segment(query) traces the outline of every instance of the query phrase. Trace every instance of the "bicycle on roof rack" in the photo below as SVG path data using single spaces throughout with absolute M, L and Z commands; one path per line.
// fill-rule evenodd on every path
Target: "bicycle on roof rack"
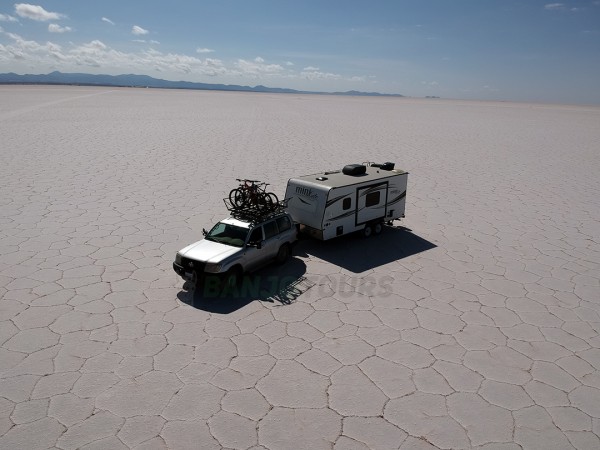
M 269 218 L 285 212 L 289 199 L 283 200 L 276 203 L 271 203 L 267 206 L 246 206 L 238 207 L 234 205 L 228 198 L 224 198 L 223 200 L 227 209 L 234 218 L 252 223 L 265 220 Z
M 240 183 L 238 187 L 230 191 L 229 196 L 229 200 L 234 209 L 259 209 L 272 210 L 279 202 L 278 197 L 272 192 L 267 192 L 266 189 L 269 184 L 258 180 L 240 179 L 235 179 Z

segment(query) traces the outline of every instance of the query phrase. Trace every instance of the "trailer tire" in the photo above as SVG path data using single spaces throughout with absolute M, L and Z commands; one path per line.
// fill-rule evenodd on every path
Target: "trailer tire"
M 380 235 L 383 230 L 383 223 L 381 222 L 376 222 L 373 227 L 373 231 L 375 235 Z
M 373 228 L 370 226 L 372 225 L 367 224 L 362 231 L 362 236 L 365 238 L 369 238 L 373 233 Z

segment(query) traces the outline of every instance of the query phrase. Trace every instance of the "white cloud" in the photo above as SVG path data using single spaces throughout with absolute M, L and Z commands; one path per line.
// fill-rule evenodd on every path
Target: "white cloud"
M 343 78 L 341 75 L 332 73 L 324 72 L 321 71 L 317 68 L 309 66 L 303 70 L 300 74 L 301 77 L 308 80 L 321 80 L 325 79 L 332 80 L 340 80 Z
M 202 59 L 190 56 L 170 53 L 166 54 L 153 49 L 141 52 L 127 53 L 112 49 L 101 41 L 97 40 L 74 46 L 65 49 L 58 45 L 50 42 L 40 44 L 34 41 L 28 41 L 13 33 L 2 32 L 14 42 L 7 45 L 0 45 L 0 61 L 12 61 L 16 60 L 26 63 L 35 63 L 37 67 L 51 67 L 65 71 L 76 70 L 81 67 L 109 69 L 116 69 L 121 72 L 147 73 L 148 69 L 160 72 L 191 74 L 210 76 L 238 74 L 237 70 L 229 69 L 218 59 Z
M 132 28 L 131 33 L 135 35 L 144 35 L 149 34 L 149 31 L 140 27 L 136 25 L 135 24 Z
M 266 75 L 266 76 L 271 75 L 281 74 L 284 70 L 282 66 L 278 64 L 266 64 L 264 59 L 260 57 L 256 57 L 253 61 L 249 61 L 242 59 L 238 59 L 235 65 L 240 72 L 245 75 L 259 76 Z
M 0 22 L 19 22 L 17 21 L 19 20 L 12 16 L 4 14 L 0 14 Z
M 102 17 L 101 20 L 114 26 L 116 24 L 113 21 L 105 17 Z
M 58 20 L 66 17 L 64 14 L 53 12 L 46 11 L 43 7 L 36 5 L 21 3 L 14 5 L 16 14 L 21 17 L 26 18 L 37 21 L 41 21 Z
M 568 8 L 565 4 L 561 3 L 552 3 L 544 5 L 544 9 L 552 11 L 568 11 L 576 13 L 584 10 L 584 8 L 576 7 L 572 7 Z
M 284 64 L 286 64 L 286 66 L 294 66 L 294 63 L 290 61 L 288 61 Z
M 94 40 L 89 43 L 83 45 L 79 47 L 85 49 L 102 50 L 106 50 L 108 47 L 102 42 L 98 40 Z
M 263 57 L 257 57 L 252 60 L 239 59 L 227 62 L 214 58 L 203 58 L 198 55 L 190 55 L 174 53 L 165 53 L 145 45 L 136 50 L 126 52 L 117 50 L 99 40 L 94 40 L 84 43 L 71 43 L 63 47 L 51 42 L 40 43 L 28 40 L 0 28 L 0 33 L 8 39 L 8 43 L 4 42 L 0 43 L 0 62 L 5 66 L 26 70 L 35 66 L 39 72 L 57 70 L 64 72 L 119 73 L 160 74 L 160 78 L 197 80 L 201 77 L 219 77 L 217 82 L 233 82 L 237 79 L 245 79 L 247 83 L 257 79 L 268 79 L 270 84 L 274 86 L 285 84 L 285 80 L 291 80 L 309 82 L 317 89 L 322 89 L 319 82 L 352 83 L 368 82 L 365 77 L 351 76 L 346 77 L 339 74 L 322 71 L 316 67 L 308 66 L 301 70 L 295 70 L 284 63 L 280 64 L 269 63 Z M 147 44 L 153 44 L 157 41 L 143 41 Z M 308 86 L 297 86 L 304 89 Z
M 155 40 L 136 39 L 135 39 L 133 39 L 132 42 L 141 43 L 146 43 L 154 45 L 160 45 L 160 42 Z
M 215 50 L 207 48 L 198 48 L 197 47 L 196 52 L 202 54 L 208 53 L 212 53 L 216 51 Z
M 43 59 L 51 61 L 56 60 L 55 56 L 58 51 L 59 55 L 62 51 L 61 47 L 50 42 L 44 44 L 40 44 L 34 41 L 27 41 L 17 34 L 0 31 L 14 41 L 13 45 L 8 45 L 0 47 L 0 60 L 6 60 L 8 61 L 14 59 L 21 61 L 37 62 Z
M 73 30 L 71 28 L 67 26 L 63 27 L 57 24 L 49 24 L 48 29 L 49 32 L 54 33 L 63 33 L 68 32 Z

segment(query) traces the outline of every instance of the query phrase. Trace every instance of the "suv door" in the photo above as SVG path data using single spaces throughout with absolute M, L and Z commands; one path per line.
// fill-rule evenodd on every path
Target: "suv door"
M 264 238 L 262 225 L 258 225 L 249 233 L 248 242 L 246 243 L 245 254 L 245 270 L 250 271 L 259 266 L 262 262 L 264 258 L 264 249 L 260 249 L 256 248 L 257 244 L 264 241 Z
M 269 258 L 270 259 L 275 258 L 281 244 L 281 236 L 280 236 L 277 224 L 275 220 L 271 220 L 263 224 L 265 244 L 262 250 L 264 253 L 265 258 Z
M 295 232 L 295 230 L 292 230 L 292 223 L 289 216 L 285 215 L 276 219 L 277 224 L 280 235 L 281 242 L 285 241 L 288 242 L 292 240 Z

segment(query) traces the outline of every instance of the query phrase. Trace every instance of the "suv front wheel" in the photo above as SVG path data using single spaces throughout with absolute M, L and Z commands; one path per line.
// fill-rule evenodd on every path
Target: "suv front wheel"
M 242 272 L 239 267 L 235 266 L 228 270 L 224 275 L 222 283 L 223 291 L 227 292 L 237 288 L 239 286 L 242 276 Z

